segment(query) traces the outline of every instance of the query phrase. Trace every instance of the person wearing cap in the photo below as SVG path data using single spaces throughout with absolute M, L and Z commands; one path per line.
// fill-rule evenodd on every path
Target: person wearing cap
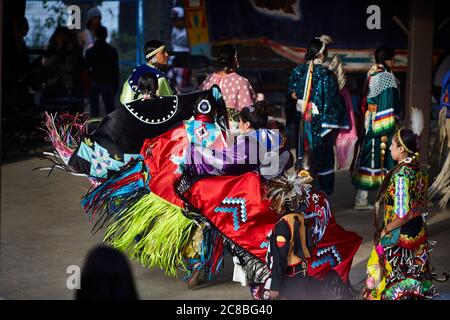
M 158 78 L 158 92 L 159 96 L 175 95 L 178 93 L 174 86 L 171 83 L 163 69 L 167 68 L 168 56 L 164 43 L 158 40 L 149 40 L 144 47 L 144 53 L 147 62 L 136 67 L 129 78 L 125 82 L 123 86 L 120 101 L 122 104 L 126 104 L 134 100 L 136 95 L 139 91 L 138 84 L 141 76 L 147 73 L 152 73 Z
M 306 157 L 311 165 L 311 172 L 317 175 L 320 189 L 330 195 L 334 189 L 334 169 L 335 165 L 334 146 L 334 136 L 333 131 L 350 128 L 344 99 L 339 93 L 339 84 L 333 71 L 323 65 L 327 59 L 328 50 L 326 46 L 333 41 L 329 36 L 323 35 L 310 41 L 305 56 L 305 63 L 298 65 L 292 72 L 289 79 L 288 90 L 291 97 L 297 101 L 297 123 L 298 137 L 297 156 Z
M 180 7 L 173 7 L 170 13 L 170 17 L 173 25 L 171 39 L 172 50 L 175 52 L 188 52 L 190 51 L 188 38 L 187 33 L 185 26 L 185 22 L 184 9 Z
M 80 45 L 83 49 L 83 57 L 87 56 L 86 55 L 86 51 L 94 45 L 95 41 L 95 32 L 100 25 L 101 27 L 101 22 L 102 16 L 100 11 L 97 7 L 93 7 L 88 10 L 87 17 L 87 27 L 80 35 L 79 39 Z
M 172 64 L 176 56 L 189 54 L 190 50 L 189 42 L 187 33 L 185 25 L 185 20 L 184 9 L 181 7 L 173 7 L 170 12 L 170 18 L 172 23 L 171 44 L 172 50 L 175 54 L 169 58 L 169 65 L 172 65 L 170 69 L 168 73 L 168 77 L 175 83 L 180 90 L 184 91 L 188 91 L 193 88 L 191 88 L 191 69 L 183 67 L 176 66 Z

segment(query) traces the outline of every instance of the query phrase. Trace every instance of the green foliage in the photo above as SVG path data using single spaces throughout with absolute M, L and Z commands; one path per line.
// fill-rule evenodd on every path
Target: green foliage
M 58 26 L 66 24 L 67 17 L 66 6 L 62 1 L 53 1 L 44 0 L 42 3 L 42 9 L 51 14 L 42 24 L 37 16 L 32 18 L 33 24 L 39 26 L 38 28 L 34 28 L 32 31 L 31 44 L 30 42 L 29 47 L 34 48 L 41 48 L 48 42 L 49 38 L 49 34 L 51 35 L 56 28 Z

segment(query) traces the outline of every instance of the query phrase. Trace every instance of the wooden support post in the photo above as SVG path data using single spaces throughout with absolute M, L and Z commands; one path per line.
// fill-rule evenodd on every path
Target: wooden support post
M 3 39 L 4 25 L 3 27 L 4 21 L 4 15 L 3 17 L 4 11 L 3 13 L 4 9 L 3 1 L 0 1 L 0 120 L 2 119 L 3 101 L 2 91 L 3 87 L 2 77 L 3 73 Z M 0 138 L 2 138 L 2 121 L 0 121 Z M 2 143 L 0 143 L 0 156 L 1 158 L 2 152 Z M 0 178 L 1 176 L 1 169 L 0 171 Z M 1 185 L 0 187 L 0 193 L 1 191 Z M 1 163 L 1 159 L 0 158 L 0 163 Z
M 432 79 L 432 60 L 433 38 L 433 22 L 434 0 L 422 1 L 424 0 L 410 0 L 410 17 L 409 19 L 410 31 L 408 43 L 408 64 L 406 89 L 405 122 L 409 128 L 410 111 L 412 107 L 416 107 L 423 111 L 424 119 L 424 127 L 421 138 L 420 159 L 422 162 L 427 163 L 428 159 L 430 127 L 431 101 Z

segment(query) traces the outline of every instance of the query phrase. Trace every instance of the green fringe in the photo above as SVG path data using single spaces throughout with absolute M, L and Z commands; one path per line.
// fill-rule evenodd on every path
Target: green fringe
M 182 212 L 181 208 L 174 205 L 152 193 L 144 196 L 124 213 L 121 218 L 108 227 L 105 234 L 104 241 L 119 250 L 128 252 L 131 258 L 135 259 L 145 266 L 150 268 L 155 267 L 162 269 L 170 276 L 176 276 L 178 267 L 182 270 L 186 272 L 188 271 L 183 254 L 183 251 L 190 242 L 191 234 L 194 230 L 195 225 L 194 221 L 185 217 Z M 138 236 L 142 238 L 137 239 Z

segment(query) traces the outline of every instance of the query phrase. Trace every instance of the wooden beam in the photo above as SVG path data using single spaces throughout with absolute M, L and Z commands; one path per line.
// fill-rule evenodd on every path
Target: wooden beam
M 3 85 L 2 79 L 3 71 L 3 37 L 4 27 L 3 25 L 5 20 L 3 14 L 4 14 L 4 10 L 3 1 L 0 1 L 0 140 L 2 137 L 2 120 L 1 122 L 2 117 L 3 99 L 2 93 Z M 0 162 L 1 164 L 2 148 L 2 144 L 0 141 Z M 1 177 L 1 168 L 0 170 L 0 179 Z M 1 185 L 0 187 L 0 193 L 1 191 Z
M 410 126 L 409 120 L 411 107 L 416 107 L 423 111 L 424 117 L 424 128 L 421 137 L 420 160 L 426 164 L 428 161 L 430 126 L 432 79 L 432 60 L 433 38 L 433 24 L 434 0 L 423 1 L 421 0 L 410 0 L 410 10 L 409 29 L 410 31 L 408 43 L 408 63 L 406 93 L 405 118 L 406 126 Z

